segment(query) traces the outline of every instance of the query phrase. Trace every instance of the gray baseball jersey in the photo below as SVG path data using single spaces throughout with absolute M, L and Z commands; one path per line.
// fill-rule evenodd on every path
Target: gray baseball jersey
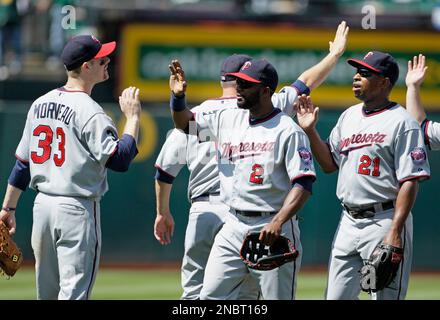
M 78 91 L 66 91 L 61 88 L 51 91 L 37 99 L 32 105 L 28 113 L 26 123 L 22 137 L 16 151 L 17 158 L 30 163 L 31 180 L 30 185 L 33 189 L 49 194 L 68 196 L 90 197 L 101 197 L 108 189 L 105 163 L 117 148 L 117 131 L 113 122 L 104 112 L 102 108 L 86 93 Z
M 424 131 L 425 141 L 428 145 L 430 149 L 435 150 L 440 150 L 440 123 L 427 120 L 423 127 Z
M 200 141 L 198 137 L 194 135 L 187 135 L 175 128 L 167 138 L 156 161 L 156 166 L 175 178 L 182 168 L 187 164 L 190 174 L 188 185 L 188 198 L 190 199 L 208 193 L 220 192 L 220 185 L 218 173 L 215 143 L 212 141 Z M 289 115 L 294 116 L 295 111 L 293 106 L 298 96 L 297 88 L 290 86 L 286 86 L 272 96 L 272 102 L 275 107 L 280 109 Z M 237 108 L 237 100 L 234 96 L 233 98 L 227 98 L 211 99 L 204 102 L 198 106 L 190 110 L 194 113 L 215 113 L 221 110 L 226 109 Z
M 251 120 L 249 111 L 240 109 L 225 109 L 218 112 L 196 112 L 195 117 L 199 132 L 199 136 L 202 141 L 208 138 L 215 139 L 217 144 L 217 153 L 222 199 L 228 206 L 237 210 L 256 211 L 277 211 L 282 207 L 284 200 L 291 188 L 293 181 L 300 177 L 308 175 L 315 176 L 314 168 L 308 139 L 302 129 L 288 116 L 278 109 L 274 110 L 267 118 L 256 121 Z
M 418 123 L 400 105 L 396 104 L 382 111 L 368 115 L 364 114 L 361 103 L 347 109 L 340 117 L 337 124 L 332 131 L 327 141 L 334 160 L 339 169 L 337 189 L 337 196 L 343 203 L 350 207 L 357 207 L 373 203 L 396 200 L 400 184 L 408 179 L 429 177 L 430 171 L 422 134 Z

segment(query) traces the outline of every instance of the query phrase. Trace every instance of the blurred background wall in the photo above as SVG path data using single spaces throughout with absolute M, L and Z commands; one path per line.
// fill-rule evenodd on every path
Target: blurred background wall
M 154 162 L 172 124 L 169 113 L 168 62 L 175 57 L 182 61 L 189 83 L 187 98 L 191 106 L 206 99 L 220 96 L 219 69 L 224 58 L 233 53 L 246 53 L 256 57 L 265 57 L 274 64 L 280 74 L 280 86 L 293 82 L 300 73 L 320 60 L 328 51 L 328 41 L 332 40 L 338 23 L 344 19 L 351 28 L 346 52 L 324 84 L 313 92 L 312 97 L 322 110 L 318 129 L 323 137 L 327 136 L 343 109 L 355 103 L 351 89 L 353 70 L 345 61 L 348 57 L 361 58 L 367 51 L 378 50 L 389 52 L 397 58 L 400 69 L 400 77 L 391 98 L 404 105 L 405 99 L 404 79 L 408 59 L 422 51 L 427 57 L 429 69 L 422 91 L 422 99 L 431 119 L 440 121 L 440 35 L 438 31 L 440 3 L 436 1 L 420 0 L 350 1 L 274 0 L 127 0 L 123 1 L 109 0 L 0 0 L 0 145 L 3 155 L 0 159 L 0 187 L 5 189 L 9 174 L 15 160 L 14 153 L 21 136 L 27 110 L 34 99 L 52 89 L 63 85 L 66 77 L 58 57 L 67 39 L 78 34 L 93 34 L 103 42 L 116 40 L 119 46 L 110 66 L 111 79 L 95 87 L 91 96 L 105 108 L 122 130 L 123 124 L 121 114 L 116 103 L 118 95 L 125 86 L 134 85 L 140 87 L 143 103 L 139 154 L 126 174 L 109 172 L 110 191 L 102 199 L 103 263 L 139 263 L 180 262 L 183 252 L 183 242 L 189 207 L 186 197 L 188 172 L 184 170 L 175 181 L 171 201 L 176 227 L 172 244 L 163 248 L 153 237 L 153 225 L 155 217 Z M 332 239 L 340 216 L 340 206 L 335 195 L 336 175 L 325 175 L 319 170 L 313 196 L 299 215 L 304 251 L 303 266 L 326 266 Z M 435 203 L 440 183 L 440 153 L 431 152 L 429 156 L 432 178 L 422 184 L 414 210 L 414 267 L 418 270 L 440 270 L 440 258 L 432 254 L 440 242 L 440 212 Z M 33 261 L 30 239 L 34 191 L 28 190 L 23 195 L 18 207 L 16 240 L 23 249 L 27 261 Z

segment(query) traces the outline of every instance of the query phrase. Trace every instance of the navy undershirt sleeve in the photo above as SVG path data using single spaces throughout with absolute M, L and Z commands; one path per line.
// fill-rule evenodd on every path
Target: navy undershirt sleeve
M 172 184 L 175 178 L 166 172 L 161 169 L 156 167 L 156 171 L 155 178 L 157 180 L 168 184 Z
M 310 93 L 310 88 L 302 81 L 298 79 L 291 85 L 297 90 L 299 96 L 303 94 L 309 95 Z
M 138 153 L 135 139 L 130 135 L 124 134 L 118 142 L 117 148 L 113 155 L 109 158 L 106 164 L 106 167 L 114 171 L 123 172 L 127 171 L 131 162 Z
M 298 187 L 306 190 L 312 193 L 312 186 L 314 182 L 317 179 L 313 176 L 303 176 L 293 181 L 292 186 L 293 187 Z
M 25 191 L 30 182 L 31 178 L 30 173 L 29 163 L 18 160 L 17 159 L 15 165 L 13 168 L 9 177 L 8 182 L 11 185 L 23 191 Z

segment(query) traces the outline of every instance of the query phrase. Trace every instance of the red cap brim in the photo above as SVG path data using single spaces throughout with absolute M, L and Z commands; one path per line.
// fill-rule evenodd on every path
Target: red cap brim
M 375 68 L 360 60 L 352 59 L 348 59 L 347 62 L 348 63 L 353 66 L 355 67 L 362 66 L 373 71 L 378 72 L 376 73 L 381 73 L 381 71 Z
M 95 56 L 94 58 L 100 58 L 105 57 L 109 55 L 115 50 L 116 46 L 116 42 L 114 41 L 112 42 L 102 44 L 101 48 Z
M 238 72 L 236 73 L 228 73 L 225 75 L 234 76 L 240 78 L 247 81 L 257 83 L 261 83 L 261 81 L 255 79 L 243 73 Z

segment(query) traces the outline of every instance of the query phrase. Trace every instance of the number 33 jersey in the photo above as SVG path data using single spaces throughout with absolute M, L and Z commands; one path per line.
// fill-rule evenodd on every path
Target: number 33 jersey
M 337 188 L 337 196 L 345 205 L 355 207 L 380 202 L 396 200 L 400 184 L 408 180 L 416 179 L 423 180 L 429 177 L 430 171 L 427 155 L 421 130 L 416 120 L 411 117 L 402 106 L 392 102 L 388 107 L 377 112 L 366 114 L 363 109 L 363 103 L 359 103 L 343 112 L 327 141 L 335 163 L 339 168 L 339 172 Z
M 31 177 L 30 188 L 49 194 L 68 196 L 98 197 L 104 194 L 108 189 L 105 164 L 111 155 L 117 150 L 117 131 L 112 120 L 94 100 L 86 92 L 76 91 L 67 91 L 62 88 L 51 91 L 36 100 L 32 105 L 28 113 L 26 123 L 21 140 L 16 151 L 16 156 L 20 161 L 29 162 Z

